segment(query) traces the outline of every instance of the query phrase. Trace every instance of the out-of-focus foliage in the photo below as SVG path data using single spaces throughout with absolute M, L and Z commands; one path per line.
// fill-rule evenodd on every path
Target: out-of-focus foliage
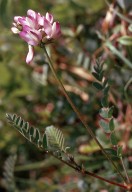
M 6 187 L 3 181 L 4 163 L 9 156 L 13 154 L 17 154 L 16 164 L 15 169 L 12 165 L 12 180 L 13 187 L 16 187 L 16 191 L 30 191 L 28 192 L 44 191 L 51 192 L 62 191 L 82 192 L 89 191 L 93 192 L 105 190 L 111 192 L 116 191 L 120 192 L 120 189 L 107 184 L 91 177 L 88 178 L 80 175 L 57 161 L 53 158 L 48 157 L 25 140 L 18 132 L 8 125 L 5 115 L 7 113 L 15 113 L 19 116 L 21 116 L 32 125 L 38 128 L 41 132 L 46 126 L 53 125 L 59 128 L 65 136 L 66 140 L 66 146 L 70 146 L 70 150 L 75 156 L 78 162 L 86 167 L 90 171 L 111 179 L 118 179 L 118 176 L 102 154 L 96 144 L 86 132 L 76 115 L 72 110 L 58 86 L 50 70 L 42 50 L 35 47 L 35 57 L 33 61 L 30 65 L 26 64 L 25 59 L 27 52 L 27 44 L 19 38 L 19 36 L 13 35 L 10 29 L 15 15 L 25 15 L 28 9 L 32 9 L 41 13 L 51 12 L 54 16 L 61 23 L 62 34 L 61 38 L 54 44 L 47 46 L 48 51 L 52 59 L 58 75 L 62 80 L 66 89 L 74 103 L 82 114 L 88 124 L 106 149 L 111 147 L 109 136 L 99 126 L 99 111 L 101 107 L 100 102 L 102 95 L 92 85 L 96 78 L 92 75 L 95 58 L 101 57 L 104 61 L 104 75 L 110 79 L 109 107 L 114 106 L 113 114 L 115 119 L 115 125 L 116 135 L 119 144 L 123 146 L 123 154 L 125 162 L 129 175 L 132 176 L 132 153 L 132 140 L 131 136 L 132 122 L 132 41 L 132 14 L 131 16 L 132 4 L 129 0 L 129 5 L 125 3 L 125 0 L 112 1 L 108 4 L 103 0 L 38 0 L 34 1 L 30 0 L 0 0 L 0 155 L 0 190 L 4 191 Z M 119 162 L 118 158 L 113 157 L 115 161 Z

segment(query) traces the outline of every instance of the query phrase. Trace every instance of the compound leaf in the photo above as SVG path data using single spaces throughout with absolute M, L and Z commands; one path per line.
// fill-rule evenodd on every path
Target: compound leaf
M 43 141 L 42 139 L 43 137 L 38 129 L 34 127 L 30 126 L 29 127 L 29 123 L 24 121 L 22 118 L 16 115 L 7 114 L 6 117 L 8 119 L 9 123 L 13 125 L 24 137 L 32 143 L 38 146 L 39 147 L 42 147 L 43 149 L 43 144 L 42 146 Z M 41 143 L 41 146 L 40 145 Z
M 49 149 L 49 150 L 54 151 L 54 150 L 58 151 L 57 150 L 61 151 L 65 151 L 64 142 L 65 142 L 64 137 L 61 131 L 53 126 L 48 126 L 47 128 L 46 126 L 46 130 L 45 132 L 47 140 L 47 145 Z

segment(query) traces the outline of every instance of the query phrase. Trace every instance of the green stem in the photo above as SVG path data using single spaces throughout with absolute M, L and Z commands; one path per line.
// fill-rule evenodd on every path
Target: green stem
M 61 81 L 57 76 L 51 60 L 49 56 L 45 47 L 45 45 L 43 48 L 49 62 L 49 65 L 54 76 L 56 80 L 61 88 L 63 92 L 63 93 L 71 106 L 74 111 L 77 115 L 80 120 L 88 132 L 98 145 L 103 153 L 106 157 L 113 165 L 115 169 L 123 180 L 125 183 L 125 179 L 124 177 L 113 161 L 110 157 L 106 152 L 105 150 L 98 140 L 95 136 L 93 132 L 88 126 L 84 119 L 83 119 L 81 114 L 73 103 L 64 87 Z
M 122 165 L 123 168 L 127 179 L 128 183 L 130 183 L 130 181 L 126 168 L 124 164 L 123 159 L 121 156 L 120 158 Z

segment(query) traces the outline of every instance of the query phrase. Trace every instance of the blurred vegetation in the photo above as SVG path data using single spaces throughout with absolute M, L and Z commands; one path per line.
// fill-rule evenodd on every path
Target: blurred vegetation
M 32 125 L 36 126 L 41 130 L 47 126 L 54 125 L 60 129 L 64 134 L 68 145 L 80 164 L 83 163 L 88 170 L 108 178 L 117 179 L 118 181 L 118 176 L 102 154 L 99 149 L 87 133 L 66 100 L 54 79 L 42 50 L 35 47 L 35 57 L 33 61 L 30 65 L 26 64 L 25 59 L 27 52 L 27 44 L 20 39 L 19 36 L 13 35 L 10 29 L 13 21 L 13 17 L 17 15 L 25 15 L 28 9 L 32 9 L 43 14 L 49 12 L 53 14 L 56 20 L 60 21 L 62 32 L 62 36 L 56 43 L 47 47 L 48 51 L 52 58 L 56 70 L 71 98 L 79 110 L 83 115 L 86 121 L 102 143 L 104 147 L 110 147 L 109 136 L 98 126 L 101 94 L 92 85 L 94 78 L 92 74 L 95 59 L 101 57 L 104 62 L 105 75 L 110 79 L 111 88 L 110 89 L 109 99 L 110 105 L 114 105 L 114 113 L 116 128 L 116 132 L 119 142 L 123 147 L 124 160 L 129 174 L 132 177 L 132 140 L 131 136 L 132 124 L 132 43 L 132 2 L 123 0 L 113 1 L 109 5 L 103 0 L 40 0 L 36 1 L 26 0 L 0 0 L 0 157 L 0 191 L 26 191 L 37 192 L 35 191 L 60 192 L 66 191 L 73 192 L 96 192 L 98 191 L 103 192 L 103 190 L 111 192 L 115 191 L 120 192 L 120 189 L 107 184 L 91 177 L 88 178 L 81 175 L 60 163 L 54 159 L 49 157 L 38 150 L 24 139 L 21 135 L 8 124 L 5 117 L 6 113 L 15 113 L 21 116 Z M 5 168 L 5 161 L 12 155 L 17 155 L 17 158 L 11 158 L 7 162 L 12 161 L 10 171 L 14 172 L 10 179 L 4 180 L 3 172 L 9 171 Z M 14 161 L 17 163 L 14 169 Z M 5 186 L 9 186 L 7 190 Z

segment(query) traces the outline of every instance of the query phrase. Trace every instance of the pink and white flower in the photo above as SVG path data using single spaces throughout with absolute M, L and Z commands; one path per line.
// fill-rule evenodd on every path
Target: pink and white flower
M 16 16 L 14 18 L 13 26 L 11 29 L 13 33 L 18 34 L 19 34 L 20 38 L 21 38 L 28 43 L 29 52 L 28 53 L 26 58 L 26 62 L 29 63 L 32 61 L 34 54 L 34 46 L 38 46 L 43 44 L 47 44 L 56 39 L 61 35 L 61 31 L 59 22 L 54 22 L 54 19 L 52 14 L 46 13 L 45 17 L 40 14 L 30 9 L 27 11 L 27 15 L 26 17 Z

